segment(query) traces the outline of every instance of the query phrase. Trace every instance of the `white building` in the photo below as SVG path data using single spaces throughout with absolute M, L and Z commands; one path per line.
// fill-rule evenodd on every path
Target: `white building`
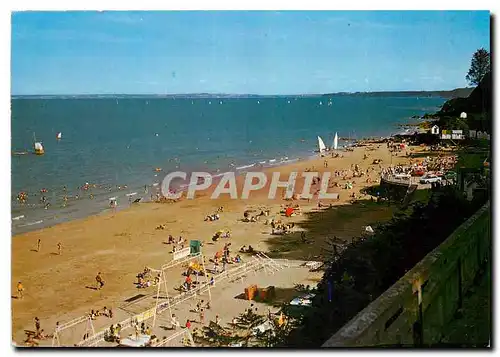
M 439 127 L 436 125 L 435 125 L 431 127 L 431 134 L 435 135 L 439 135 Z
M 451 135 L 453 140 L 463 140 L 464 138 L 463 131 L 461 130 L 452 130 L 452 134 Z

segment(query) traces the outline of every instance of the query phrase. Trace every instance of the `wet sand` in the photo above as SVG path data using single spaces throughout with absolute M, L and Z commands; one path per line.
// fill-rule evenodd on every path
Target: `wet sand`
M 250 244 L 257 250 L 277 252 L 278 248 L 289 247 L 280 255 L 285 258 L 306 260 L 319 259 L 325 239 L 333 235 L 346 238 L 361 234 L 364 225 L 389 219 L 392 214 L 392 208 L 387 206 L 371 207 L 349 204 L 351 192 L 359 194 L 359 190 L 366 186 L 379 184 L 379 166 L 371 164 L 374 158 L 383 160 L 382 167 L 388 166 L 392 158 L 385 144 L 375 145 L 372 152 L 365 147 L 357 148 L 352 152 L 343 152 L 344 158 L 327 157 L 298 162 L 266 170 L 269 180 L 265 188 L 251 194 L 248 200 L 231 200 L 228 195 L 221 195 L 219 199 L 213 201 L 209 197 L 214 187 L 197 194 L 195 200 L 184 199 L 176 203 L 144 203 L 116 213 L 90 217 L 19 235 L 12 237 L 12 296 L 16 295 L 16 283 L 21 280 L 25 289 L 25 297 L 21 300 L 12 298 L 13 326 L 12 339 L 20 345 L 24 341 L 24 329 L 33 330 L 33 320 L 35 316 L 40 317 L 45 333 L 52 333 L 56 321 L 64 322 L 105 306 L 116 309 L 126 298 L 142 292 L 135 287 L 136 276 L 145 266 L 158 267 L 172 259 L 172 246 L 163 243 L 170 233 L 177 239 L 180 235 L 186 239 L 199 239 L 205 243 L 203 251 L 208 260 L 229 241 L 234 255 L 241 246 Z M 353 191 L 335 187 L 327 191 L 340 193 L 339 200 L 321 202 L 334 204 L 333 216 L 324 217 L 322 211 L 316 214 L 318 202 L 316 197 L 310 200 L 286 201 L 282 199 L 283 189 L 279 189 L 275 200 L 267 199 L 269 183 L 272 172 L 280 172 L 281 180 L 286 180 L 290 172 L 299 172 L 295 192 L 301 192 L 303 180 L 300 173 L 309 168 L 319 172 L 349 169 L 352 164 L 358 164 L 364 172 L 369 166 L 376 169 L 368 175 L 374 182 L 366 183 L 366 177 L 356 178 Z M 304 230 L 312 244 L 301 244 L 297 237 L 300 233 L 284 236 L 271 236 L 271 227 L 261 221 L 256 223 L 241 222 L 245 209 L 259 210 L 263 208 L 271 209 L 270 218 L 274 217 L 285 222 L 295 222 L 297 231 Z M 287 219 L 279 214 L 281 204 L 300 204 L 304 214 Z M 212 243 L 211 237 L 218 229 L 229 229 L 232 237 Z M 219 206 L 225 207 L 220 220 L 212 222 L 204 221 L 205 216 L 214 213 Z M 101 272 L 106 286 L 101 290 L 93 290 L 96 272 Z M 400 154 L 392 159 L 393 165 L 407 161 Z M 241 195 L 243 177 L 237 177 L 238 194 Z M 38 238 L 42 241 L 41 252 L 35 251 Z M 56 254 L 59 241 L 62 245 L 62 255 Z M 165 230 L 156 230 L 157 225 L 165 224 Z M 342 184 L 343 180 L 332 177 L 331 181 L 337 181 Z M 328 160 L 328 168 L 324 168 L 324 160 Z M 363 161 L 364 153 L 369 156 Z M 320 187 L 313 187 L 312 192 Z

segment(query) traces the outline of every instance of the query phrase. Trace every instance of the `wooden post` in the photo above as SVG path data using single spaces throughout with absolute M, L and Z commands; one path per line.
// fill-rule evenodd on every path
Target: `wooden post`
M 155 326 L 156 318 L 158 307 L 159 296 L 161 284 L 161 280 L 159 283 L 158 281 L 157 293 L 156 298 L 155 311 L 154 309 L 153 320 L 152 327 L 154 327 Z M 160 280 L 161 278 L 161 273 L 160 275 Z
M 161 276 L 163 277 L 165 290 L 167 299 L 168 307 L 171 320 L 173 318 L 173 314 L 172 313 L 170 300 L 168 290 L 168 288 L 166 276 L 166 272 L 163 271 L 163 268 L 162 271 Z
M 208 293 L 209 297 L 209 301 L 211 302 L 211 297 L 210 282 L 208 279 L 207 271 L 205 267 L 204 257 L 201 250 L 201 246 L 200 248 L 200 253 L 201 261 L 205 277 L 205 281 L 207 282 Z

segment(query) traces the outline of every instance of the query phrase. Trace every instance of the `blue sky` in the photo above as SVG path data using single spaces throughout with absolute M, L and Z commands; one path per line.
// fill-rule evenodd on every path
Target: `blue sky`
M 219 12 L 191 12 L 18 12 L 12 14 L 11 74 L 13 94 L 163 94 L 170 93 L 305 94 L 345 91 L 428 90 L 450 89 L 466 86 L 465 76 L 473 53 L 479 47 L 489 48 L 490 38 L 489 15 L 487 11 L 453 11 L 439 12 L 411 11 L 377 12 L 369 11 Z

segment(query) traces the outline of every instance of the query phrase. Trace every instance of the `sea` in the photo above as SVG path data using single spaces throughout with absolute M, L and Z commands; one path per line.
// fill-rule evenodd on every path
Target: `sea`
M 12 176 L 11 207 L 13 235 L 96 214 L 101 214 L 110 210 L 109 199 L 116 196 L 119 209 L 125 209 L 137 199 L 149 200 L 157 191 L 161 180 L 167 171 L 205 171 L 215 175 L 228 171 L 242 172 L 309 158 L 317 148 L 317 135 L 321 136 L 327 146 L 331 145 L 336 131 L 339 137 L 353 140 L 365 137 L 386 137 L 400 130 L 397 125 L 407 123 L 411 117 L 436 111 L 446 99 L 437 97 L 343 96 L 317 96 L 238 97 L 224 96 L 42 96 L 12 97 L 11 104 L 11 168 Z M 34 137 L 43 144 L 46 153 L 41 156 L 32 154 Z M 24 204 L 18 200 L 19 192 L 26 192 L 28 199 Z M 341 146 L 350 144 L 350 140 L 339 140 Z M 56 139 L 57 133 L 61 133 L 61 140 Z

